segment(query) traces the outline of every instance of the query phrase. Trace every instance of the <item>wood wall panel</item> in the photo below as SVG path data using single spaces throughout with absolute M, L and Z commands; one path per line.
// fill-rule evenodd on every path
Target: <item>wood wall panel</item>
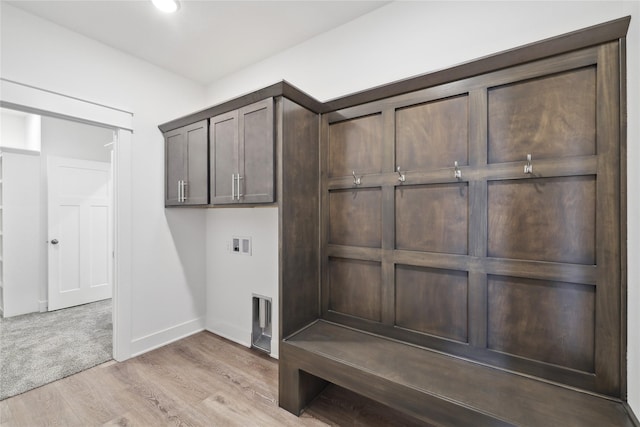
M 280 310 L 280 337 L 286 337 L 318 317 L 319 313 L 319 298 L 318 289 L 320 274 L 320 266 L 318 260 L 320 256 L 320 223 L 319 209 L 320 197 L 318 190 L 320 184 L 319 155 L 318 143 L 319 121 L 318 115 L 290 100 L 281 97 L 276 99 L 277 135 L 277 162 L 282 166 L 277 168 L 278 174 L 277 198 L 279 202 L 279 259 L 280 289 L 279 304 L 287 310 Z
M 395 196 L 395 209 L 396 249 L 458 254 L 468 254 L 468 216 L 469 212 L 468 183 L 454 183 L 452 184 L 440 184 L 417 186 L 402 186 L 396 187 Z
M 595 332 L 595 306 L 596 288 L 592 286 L 500 276 L 488 276 L 488 348 L 499 351 L 586 372 L 594 372 Z
M 490 89 L 488 93 L 488 126 L 489 136 L 488 155 L 489 163 L 494 163 L 525 160 L 528 152 L 535 159 L 557 158 L 596 154 L 596 66 L 576 70 Z
M 380 248 L 381 244 L 381 190 L 377 188 L 364 188 L 335 191 L 329 193 L 329 236 L 328 243 L 333 244 Z
M 353 119 L 329 125 L 329 145 L 328 174 L 329 178 L 352 175 L 353 170 L 359 176 L 363 174 L 373 174 L 382 172 L 383 134 L 383 120 L 381 113 Z
M 328 264 L 330 297 L 329 308 L 334 311 L 345 314 L 379 322 L 381 318 L 381 263 L 365 261 L 334 258 L 330 258 Z
M 620 266 L 620 200 L 619 121 L 614 44 L 582 50 L 473 77 L 469 79 L 334 112 L 326 116 L 325 155 L 329 160 L 333 135 L 328 129 L 366 119 L 374 125 L 371 131 L 380 132 L 382 148 L 359 187 L 355 185 L 346 166 L 340 176 L 324 176 L 323 201 L 326 248 L 323 257 L 323 318 L 337 323 L 532 376 L 619 398 L 622 391 L 621 329 Z M 381 322 L 352 313 L 353 307 L 341 307 L 342 313 L 329 307 L 328 259 L 357 259 L 381 265 Z M 373 219 L 355 220 L 362 205 L 381 203 L 381 215 Z M 347 199 L 351 191 L 381 192 L 367 202 Z M 533 173 L 522 170 L 529 152 L 532 156 Z M 459 161 L 462 177 L 454 177 L 453 162 Z M 401 167 L 406 179 L 400 181 L 393 165 Z
M 395 322 L 397 326 L 462 342 L 467 342 L 468 336 L 467 326 L 468 322 L 468 276 L 467 272 L 397 265 L 395 272 L 396 317 Z
M 596 196 L 596 181 L 595 176 L 570 177 L 496 181 L 488 183 L 488 235 L 487 252 L 490 257 L 534 260 L 584 264 L 588 265 L 595 264 Z
M 402 170 L 427 170 L 437 168 L 453 167 L 455 160 L 460 165 L 468 165 L 468 96 L 464 95 L 408 107 L 396 110 L 396 164 L 401 166 Z

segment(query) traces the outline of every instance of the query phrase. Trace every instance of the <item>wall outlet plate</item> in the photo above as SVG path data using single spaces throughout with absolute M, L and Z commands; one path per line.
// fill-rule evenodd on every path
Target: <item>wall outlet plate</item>
M 252 256 L 252 241 L 251 237 L 233 236 L 231 239 L 231 244 L 229 247 L 230 252 L 236 254 L 247 255 Z

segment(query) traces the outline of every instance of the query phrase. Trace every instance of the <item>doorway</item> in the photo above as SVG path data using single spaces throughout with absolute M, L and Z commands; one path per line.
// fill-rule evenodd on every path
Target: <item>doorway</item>
M 117 135 L 113 129 L 57 118 L 7 109 L 0 109 L 3 124 L 0 148 L 3 153 L 4 172 L 0 178 L 0 196 L 5 193 L 4 206 L 0 210 L 0 220 L 6 220 L 5 226 L 0 229 L 0 254 L 5 256 L 0 259 L 0 310 L 4 316 L 10 316 L 54 310 L 112 297 L 114 241 L 113 215 L 112 152 Z
M 92 124 L 113 129 L 117 135 L 116 143 L 113 147 L 113 198 L 114 202 L 113 213 L 114 242 L 113 259 L 113 307 L 112 311 L 113 325 L 113 358 L 118 361 L 123 361 L 131 357 L 132 279 L 132 236 L 133 232 L 132 221 L 133 212 L 132 205 L 132 170 L 133 112 L 117 108 L 12 80 L 0 77 L 0 107 L 54 117 L 63 118 L 82 123 Z
M 0 390 L 0 400 L 112 359 L 113 353 L 113 312 L 111 299 L 113 284 L 113 234 L 112 148 L 117 135 L 111 129 L 49 117 L 3 110 L 3 129 L 0 150 L 6 158 L 17 164 L 9 179 L 2 183 L 13 194 L 30 193 L 29 200 L 34 199 L 27 210 L 18 195 L 2 214 L 8 213 L 14 208 L 27 219 L 17 220 L 14 214 L 12 224 L 7 224 L 17 236 L 27 237 L 22 231 L 31 229 L 36 241 L 29 246 L 27 260 L 16 266 L 15 272 L 3 286 L 17 297 L 4 299 L 2 308 L 9 317 L 2 320 L 2 369 L 4 381 Z M 37 122 L 38 144 L 33 144 L 33 134 L 26 143 L 18 132 L 8 133 L 6 127 L 11 127 L 11 121 L 19 125 L 21 120 L 30 126 Z M 5 245 L 6 252 L 22 250 L 15 245 Z M 61 238 L 57 245 L 52 245 L 52 233 Z M 27 170 L 22 158 L 35 165 Z M 31 176 L 28 187 L 23 183 L 25 176 Z M 15 295 L 23 287 L 35 288 Z M 25 243 L 22 238 L 13 241 L 21 246 Z M 50 251 L 52 246 L 59 251 Z M 9 376 L 13 371 L 15 378 Z

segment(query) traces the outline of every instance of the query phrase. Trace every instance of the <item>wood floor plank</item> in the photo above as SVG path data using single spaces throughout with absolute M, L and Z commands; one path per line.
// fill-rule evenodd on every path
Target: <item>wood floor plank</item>
M 79 375 L 74 375 L 63 379 L 52 384 L 58 391 L 66 403 L 78 418 L 81 425 L 98 425 L 108 421 L 118 414 L 123 412 L 125 408 L 122 402 L 117 398 L 122 395 L 122 387 L 115 386 L 113 383 L 111 387 L 103 387 L 103 385 L 110 381 L 110 377 L 104 372 L 105 368 L 99 367 L 95 367 Z M 80 396 L 84 396 L 84 398 L 77 398 Z
M 299 418 L 278 407 L 278 362 L 267 355 L 241 346 L 207 332 L 202 332 L 121 363 L 110 362 L 0 402 L 0 423 L 2 427 L 59 426 L 244 426 L 322 427 L 331 426 L 415 426 L 420 425 L 407 416 L 338 387 L 329 387 Z
M 157 384 L 165 393 L 181 397 L 183 407 L 201 402 L 209 396 L 210 392 L 198 381 L 188 374 L 188 370 L 181 368 L 181 360 L 169 351 L 164 351 L 161 353 L 149 353 L 139 357 L 137 366 L 140 376 L 155 378 Z
M 11 410 L 6 400 L 2 400 L 4 401 L 0 401 L 0 427 L 2 427 L 10 425 L 13 421 Z
M 277 405 L 277 381 L 278 376 L 277 369 L 277 362 L 270 358 L 264 359 L 262 355 L 232 344 L 216 340 L 206 340 L 206 344 L 213 344 L 212 346 L 204 345 L 194 342 L 190 342 L 188 347 L 182 347 L 179 354 L 185 362 L 191 363 L 193 367 L 190 373 L 195 381 L 207 382 L 207 389 L 212 391 L 223 389 L 236 390 L 257 401 L 265 402 L 271 405 Z M 216 354 L 222 351 L 226 354 L 224 358 L 213 358 L 207 356 L 210 354 Z M 226 345 L 223 347 L 218 347 L 221 343 Z M 249 361 L 240 361 L 240 359 L 249 359 Z
M 65 401 L 54 383 L 40 387 L 23 394 L 21 399 L 11 398 L 7 399 L 14 419 L 15 425 L 22 426 L 39 426 L 43 425 L 52 426 L 78 426 L 82 425 L 78 417 Z
M 220 376 L 224 377 L 235 376 L 243 379 L 249 376 L 253 391 L 265 398 L 277 401 L 277 390 L 272 387 L 278 376 L 278 363 L 265 354 L 254 351 L 247 353 L 245 348 L 214 336 L 215 339 L 199 340 L 195 336 L 189 343 L 189 347 L 191 360 L 200 360 L 199 367 L 208 371 L 213 370 Z M 225 358 L 217 361 L 210 360 L 206 355 L 221 352 L 225 352 Z M 182 355 L 186 357 L 188 352 L 182 351 Z M 249 353 L 253 357 L 246 357 Z
M 147 415 L 155 420 L 155 425 L 173 425 L 178 424 L 180 412 L 188 405 L 184 396 L 176 394 L 166 390 L 162 385 L 163 379 L 157 375 L 149 375 L 140 368 L 145 364 L 137 358 L 121 364 L 115 365 L 111 368 L 114 374 L 118 377 L 120 381 L 126 381 L 129 386 L 129 391 L 135 395 L 138 404 L 136 409 L 144 415 Z
M 252 424 L 254 420 L 260 420 L 260 425 L 269 425 L 275 422 L 279 425 L 301 425 L 297 418 L 279 408 L 277 403 L 276 388 L 272 386 L 277 383 L 277 363 L 271 359 L 258 360 L 260 356 L 243 348 L 239 348 L 226 344 L 225 353 L 228 357 L 222 359 L 208 359 L 205 353 L 200 354 L 196 344 L 192 342 L 187 350 L 180 352 L 180 356 L 200 361 L 197 368 L 190 370 L 189 375 L 193 375 L 193 381 L 199 381 L 214 393 L 197 407 L 216 419 L 223 425 L 235 422 L 243 424 Z M 263 373 L 268 370 L 269 378 L 259 375 L 254 376 L 255 371 L 246 369 L 246 363 L 252 359 L 264 368 Z M 268 380 L 271 386 L 266 388 L 264 380 Z M 237 362 L 241 359 L 247 359 L 238 366 Z M 236 421 L 228 419 L 229 416 Z

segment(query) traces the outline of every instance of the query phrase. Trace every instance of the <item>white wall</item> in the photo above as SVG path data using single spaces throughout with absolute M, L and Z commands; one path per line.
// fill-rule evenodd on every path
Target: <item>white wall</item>
M 628 73 L 628 166 L 640 163 L 640 107 L 639 103 L 640 3 L 636 1 L 572 2 L 478 2 L 394 2 L 371 13 L 218 81 L 207 88 L 208 104 L 214 104 L 283 79 L 323 101 L 396 80 L 445 68 L 493 53 L 629 15 L 632 19 L 627 39 Z M 635 190 L 640 184 L 640 169 L 628 167 L 628 295 L 629 301 L 628 326 L 628 383 L 629 403 L 640 415 L 640 328 L 640 311 L 633 308 L 640 305 L 640 265 L 636 262 L 640 257 L 640 194 Z M 226 224 L 219 217 L 215 226 L 224 229 Z
M 262 208 L 228 208 L 210 209 L 207 213 L 207 309 L 206 329 L 210 331 L 246 346 L 251 346 L 252 293 L 272 298 L 272 356 L 278 358 L 278 210 L 274 207 Z M 252 241 L 252 252 L 251 256 L 230 252 L 230 244 L 233 236 L 250 237 Z
M 42 117 L 41 126 L 41 151 L 44 156 L 49 155 L 54 156 L 106 162 L 111 162 L 111 148 L 104 145 L 113 141 L 113 130 L 105 128 L 72 121 L 49 117 Z
M 20 149 L 34 151 L 40 151 L 40 141 L 41 125 L 40 116 L 37 115 L 18 112 L 6 109 L 0 109 L 0 147 Z
M 156 125 L 203 108 L 203 90 L 201 86 L 99 43 L 29 14 L 2 1 L 0 33 L 0 75 L 4 78 L 56 92 L 133 112 L 133 142 L 130 157 L 132 178 L 132 238 L 131 341 L 131 353 L 139 353 L 203 328 L 205 311 L 205 211 L 181 209 L 165 212 L 163 193 L 163 138 Z
M 41 116 L 33 114 L 28 114 L 25 120 L 26 132 L 26 149 L 34 151 L 41 151 L 41 124 Z
M 14 114 L 3 110 L 0 113 L 0 147 L 25 149 L 26 143 L 26 129 L 25 116 L 20 114 Z
M 2 202 L 3 208 L 0 214 L 2 249 L 0 253 L 2 260 L 0 267 L 2 271 L 0 278 L 2 282 L 4 316 L 9 317 L 38 311 L 38 267 L 39 257 L 37 249 L 39 245 L 39 195 L 40 191 L 39 172 L 39 157 L 37 152 L 19 152 L 2 152 Z

